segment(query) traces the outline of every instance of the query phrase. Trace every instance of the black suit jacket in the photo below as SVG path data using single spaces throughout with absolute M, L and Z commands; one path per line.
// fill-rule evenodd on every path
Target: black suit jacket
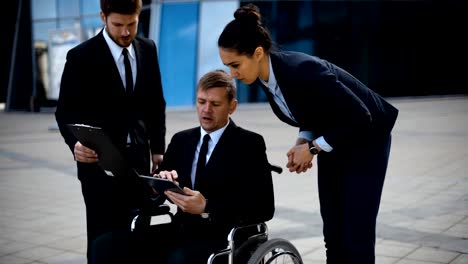
M 154 154 L 163 154 L 165 150 L 165 102 L 163 95 L 156 46 L 152 40 L 138 37 L 133 41 L 137 63 L 137 75 L 134 88 L 133 99 L 130 103 L 125 94 L 125 89 L 110 50 L 101 31 L 98 35 L 82 43 L 69 51 L 67 55 L 67 59 L 61 81 L 60 94 L 56 114 L 56 118 L 62 135 L 72 151 L 77 140 L 68 130 L 65 125 L 69 123 L 79 123 L 101 127 L 107 132 L 117 146 L 123 151 L 126 144 L 129 128 L 135 131 L 139 148 L 142 149 L 142 160 L 148 161 L 149 149 Z M 100 171 L 95 164 L 84 164 L 78 163 L 78 177 L 86 173 Z
M 198 179 L 200 186 L 198 190 L 208 199 L 208 211 L 210 215 L 210 221 L 203 220 L 199 215 L 188 214 L 179 210 L 176 215 L 176 220 L 185 226 L 187 232 L 201 233 L 205 235 L 217 235 L 224 242 L 229 231 L 235 224 L 259 222 L 270 220 L 274 213 L 274 195 L 270 167 L 267 159 L 265 142 L 262 136 L 253 132 L 240 128 L 231 120 L 214 149 L 204 170 L 203 179 Z M 176 133 L 171 140 L 166 152 L 162 166 L 162 170 L 174 170 L 178 172 L 180 185 L 193 189 L 190 176 L 197 144 L 200 139 L 200 126 Z
M 274 113 L 283 121 L 291 125 L 300 127 L 300 130 L 308 130 L 313 132 L 315 137 L 324 136 L 326 142 L 334 148 L 339 148 L 359 139 L 366 139 L 384 134 L 388 135 L 392 129 L 399 111 L 376 93 L 346 71 L 331 63 L 317 57 L 298 52 L 282 51 L 270 53 L 273 70 L 279 86 L 286 102 L 297 123 L 293 122 L 283 114 L 274 101 L 269 91 L 257 80 L 256 84 L 260 84 L 267 96 Z

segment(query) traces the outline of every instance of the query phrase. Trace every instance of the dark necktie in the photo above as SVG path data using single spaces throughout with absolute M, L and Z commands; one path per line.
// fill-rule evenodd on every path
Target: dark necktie
M 124 55 L 125 74 L 126 85 L 125 86 L 127 95 L 131 95 L 133 91 L 133 79 L 131 66 L 128 55 L 128 51 L 125 47 L 122 51 L 123 57 Z
M 196 171 L 195 178 L 195 189 L 197 190 L 202 176 L 203 170 L 206 164 L 206 157 L 208 150 L 208 143 L 210 139 L 210 138 L 209 134 L 206 134 L 203 138 L 203 142 L 199 153 Z
M 127 48 L 123 48 L 122 53 L 124 57 L 125 75 L 125 86 L 127 98 L 127 104 L 129 108 L 128 110 L 130 113 L 133 108 L 132 105 L 133 101 L 132 97 L 133 89 L 133 79 L 131 66 L 128 55 L 128 51 Z M 132 123 L 130 119 L 132 117 L 129 117 L 128 124 L 127 124 L 129 135 L 130 142 L 127 142 L 133 145 L 135 142 L 135 132 L 134 134 L 132 127 L 133 129 Z

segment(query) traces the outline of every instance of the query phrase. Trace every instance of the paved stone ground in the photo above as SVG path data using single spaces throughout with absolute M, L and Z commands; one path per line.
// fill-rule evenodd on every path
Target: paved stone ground
M 462 264 L 468 261 L 468 97 L 451 97 L 395 98 L 390 99 L 400 110 L 400 115 L 393 134 L 393 147 L 379 215 L 376 251 L 378 263 L 418 264 L 441 263 Z M 58 132 L 48 129 L 55 125 L 53 113 L 6 113 L 0 111 L 0 264 L 38 263 L 77 264 L 85 263 L 85 226 L 84 207 L 72 157 Z M 325 257 L 317 193 L 316 168 L 305 174 L 293 174 L 285 171 L 282 175 L 274 175 L 274 179 L 277 210 L 274 219 L 268 222 L 270 237 L 281 237 L 290 240 L 300 251 L 305 264 L 325 263 Z M 286 162 L 285 154 L 296 137 L 297 130 L 279 122 L 266 104 L 241 105 L 233 116 L 238 125 L 254 130 L 265 136 L 270 162 L 284 166 Z M 168 142 L 176 131 L 197 125 L 194 109 L 167 109 Z

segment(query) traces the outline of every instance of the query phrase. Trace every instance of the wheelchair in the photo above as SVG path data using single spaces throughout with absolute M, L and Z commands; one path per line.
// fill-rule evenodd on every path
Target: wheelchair
M 212 253 L 207 262 L 207 264 L 214 264 L 216 259 L 221 256 L 227 256 L 227 263 L 231 264 L 236 263 L 258 264 L 279 263 L 288 263 L 301 264 L 303 263 L 299 252 L 293 244 L 287 240 L 279 238 L 268 239 L 268 231 L 266 223 L 260 223 L 251 225 L 234 227 L 229 234 L 227 238 L 228 246 L 224 249 L 216 253 Z
M 227 263 L 230 264 L 273 264 L 278 263 L 289 264 L 303 264 L 302 259 L 298 250 L 292 243 L 285 239 L 281 238 L 275 238 L 269 239 L 268 234 L 268 228 L 265 222 L 254 224 L 237 226 L 231 229 L 227 237 L 227 247 L 217 252 L 212 253 L 207 260 L 207 264 Z M 133 219 L 131 226 L 131 231 L 133 232 L 138 229 L 142 229 L 150 225 L 147 216 L 157 216 L 168 215 L 171 222 L 173 217 L 170 206 L 165 203 L 154 208 L 149 212 L 146 213 L 146 217 L 137 214 Z M 270 165 L 273 172 L 282 173 L 282 168 L 274 165 Z

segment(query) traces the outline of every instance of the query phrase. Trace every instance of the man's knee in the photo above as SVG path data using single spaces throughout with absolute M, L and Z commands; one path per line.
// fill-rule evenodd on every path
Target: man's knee
M 91 248 L 91 263 L 96 264 L 119 263 L 131 263 L 133 253 L 131 233 L 123 231 L 116 232 L 110 232 L 100 236 L 93 241 Z

